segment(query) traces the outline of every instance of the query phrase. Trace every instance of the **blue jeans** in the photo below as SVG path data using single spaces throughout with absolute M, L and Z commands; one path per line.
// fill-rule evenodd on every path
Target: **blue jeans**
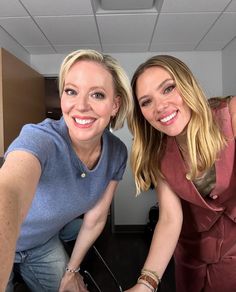
M 82 223 L 82 219 L 76 219 L 69 223 L 61 230 L 59 234 L 50 239 L 49 241 L 42 245 L 25 251 L 20 252 L 16 252 L 15 256 L 14 265 L 14 269 L 11 273 L 6 292 L 10 292 L 14 291 L 12 281 L 14 276 L 14 272 L 19 273 L 29 288 L 33 292 L 57 292 L 59 288 L 62 276 L 64 275 L 65 269 L 69 259 L 65 249 L 62 242 L 63 241 L 67 242 L 68 241 L 75 240 Z

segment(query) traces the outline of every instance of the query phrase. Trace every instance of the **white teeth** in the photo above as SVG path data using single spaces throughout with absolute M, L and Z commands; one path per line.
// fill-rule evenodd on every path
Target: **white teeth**
M 76 123 L 81 124 L 83 125 L 88 124 L 92 122 L 94 121 L 91 119 L 85 119 L 87 120 L 75 118 Z
M 175 112 L 170 115 L 162 119 L 159 120 L 164 123 L 169 121 L 175 117 L 177 113 L 178 112 Z

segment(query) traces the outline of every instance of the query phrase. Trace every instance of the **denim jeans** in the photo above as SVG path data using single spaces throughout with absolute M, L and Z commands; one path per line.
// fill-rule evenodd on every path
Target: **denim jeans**
M 24 251 L 20 252 L 16 252 L 15 257 L 14 264 L 14 268 L 10 276 L 6 292 L 10 292 L 14 291 L 12 281 L 14 276 L 14 272 L 19 273 L 29 288 L 33 292 L 57 292 L 59 288 L 61 279 L 65 271 L 65 268 L 67 264 L 69 259 L 62 242 L 63 241 L 67 242 L 68 241 L 75 240 L 76 238 L 82 222 L 82 219 L 76 219 L 66 225 L 60 232 L 43 245 Z

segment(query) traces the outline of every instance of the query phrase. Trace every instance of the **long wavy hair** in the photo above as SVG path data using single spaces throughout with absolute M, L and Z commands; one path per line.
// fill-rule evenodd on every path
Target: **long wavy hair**
M 133 136 L 133 142 L 131 150 L 131 166 L 135 179 L 137 194 L 141 192 L 149 189 L 151 185 L 157 187 L 158 176 L 164 176 L 161 172 L 161 160 L 164 154 L 166 142 L 166 135 L 153 127 L 146 121 L 141 111 L 136 94 L 136 86 L 138 78 L 146 69 L 156 66 L 161 67 L 169 73 L 175 82 L 177 89 L 182 98 L 191 110 L 191 117 L 186 129 L 187 137 L 186 145 L 189 155 L 188 176 L 192 179 L 196 178 L 197 173 L 205 170 L 213 166 L 219 152 L 226 144 L 226 140 L 221 131 L 218 124 L 215 121 L 208 101 L 198 82 L 188 67 L 180 60 L 175 57 L 167 55 L 158 55 L 152 57 L 138 67 L 134 74 L 131 82 L 133 93 L 134 105 L 132 114 L 128 118 L 128 126 Z

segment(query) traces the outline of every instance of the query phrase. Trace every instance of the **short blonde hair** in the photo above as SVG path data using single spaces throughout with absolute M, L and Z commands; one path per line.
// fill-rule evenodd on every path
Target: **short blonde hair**
M 119 110 L 116 116 L 110 121 L 110 126 L 114 131 L 122 127 L 126 118 L 130 113 L 132 109 L 132 92 L 129 79 L 125 71 L 120 65 L 117 60 L 109 55 L 103 54 L 91 49 L 87 49 L 85 50 L 79 50 L 72 52 L 66 56 L 61 65 L 59 76 L 59 92 L 61 97 L 64 88 L 65 78 L 68 72 L 73 65 L 79 61 L 83 60 L 87 60 L 93 62 L 103 65 L 106 70 L 112 75 L 113 82 L 116 95 L 120 96 L 121 102 Z

